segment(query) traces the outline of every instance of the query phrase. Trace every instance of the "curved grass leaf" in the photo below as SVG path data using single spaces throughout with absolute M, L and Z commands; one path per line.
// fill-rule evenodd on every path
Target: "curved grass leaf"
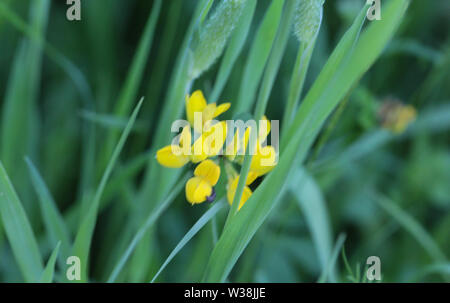
M 185 183 L 188 179 L 190 177 L 190 173 L 188 173 L 178 181 L 178 185 L 174 188 L 166 199 L 158 208 L 150 214 L 144 223 L 139 229 L 128 246 L 126 250 L 119 260 L 111 274 L 108 280 L 108 284 L 114 282 L 127 261 L 143 237 L 161 215 L 168 207 L 176 197 L 183 187 Z
M 403 210 L 397 205 L 392 201 L 387 198 L 380 195 L 375 195 L 374 198 L 375 202 L 386 212 L 396 220 L 404 229 L 408 231 L 427 252 L 435 261 L 437 263 L 442 263 L 446 262 L 446 257 L 445 255 L 426 230 L 413 217 Z
M 301 163 L 321 128 L 327 118 L 350 89 L 359 80 L 380 54 L 393 35 L 402 19 L 409 1 L 405 0 L 391 1 L 383 6 L 383 20 L 372 22 L 365 32 L 360 36 L 360 30 L 366 15 L 367 5 L 361 12 L 354 23 L 341 40 L 324 68 L 300 107 L 292 125 L 288 130 L 286 140 L 282 142 L 280 159 L 278 164 L 259 186 L 247 202 L 233 218 L 224 230 L 212 253 L 205 272 L 203 282 L 217 282 L 224 281 L 247 245 L 273 208 L 279 201 L 277 200 L 296 158 Z
M 340 234 L 337 240 L 329 259 L 328 260 L 327 265 L 324 269 L 318 281 L 319 283 L 323 283 L 328 281 L 331 272 L 335 270 L 337 258 L 344 244 L 346 238 L 346 234 Z
M 23 156 L 30 153 L 32 148 L 32 139 L 35 135 L 32 131 L 36 129 L 35 112 L 36 100 L 39 94 L 39 90 L 42 56 L 42 44 L 33 43 L 25 38 L 21 43 L 15 57 L 13 67 L 9 81 L 2 111 L 1 154 L 2 160 L 6 169 L 10 171 L 11 177 L 14 181 L 17 174 L 22 179 L 24 170 L 22 166 L 16 163 L 22 163 Z M 46 27 L 48 14 L 50 7 L 50 1 L 46 0 L 39 0 L 33 2 L 30 8 L 32 18 L 30 27 L 39 35 L 44 35 Z
M 59 250 L 60 248 L 61 242 L 59 241 L 56 246 L 51 255 L 43 272 L 39 282 L 42 283 L 51 283 L 53 280 L 54 272 L 55 268 L 56 260 L 59 254 Z
M 230 39 L 229 44 L 226 50 L 224 55 L 218 72 L 213 91 L 212 92 L 210 98 L 213 102 L 217 102 L 220 95 L 228 79 L 235 62 L 241 52 L 246 40 L 249 31 L 255 10 L 257 2 L 256 0 L 248 0 L 242 14 L 244 17 L 239 19 L 240 20 Z
M 161 10 L 162 0 L 156 0 L 154 2 L 145 27 L 140 39 L 139 44 L 132 62 L 123 86 L 122 86 L 114 111 L 114 116 L 120 117 L 124 117 L 128 116 L 133 104 L 133 101 L 136 97 L 139 86 L 142 80 L 144 71 L 149 57 L 157 21 Z M 111 131 L 106 140 L 106 145 L 103 149 L 102 157 L 101 161 L 106 162 L 114 147 L 114 143 L 117 141 L 118 133 L 117 131 Z
M 325 269 L 328 261 L 331 256 L 332 242 L 332 235 L 329 216 L 327 209 L 326 203 L 322 194 L 321 190 L 312 177 L 302 168 L 292 173 L 292 178 L 289 183 L 290 190 L 295 196 L 298 204 L 304 215 L 315 246 L 322 269 Z M 332 279 L 334 279 L 334 275 L 332 271 L 331 274 Z
M 88 212 L 81 223 L 81 224 L 76 236 L 73 249 L 73 255 L 79 257 L 81 261 L 81 282 L 84 282 L 88 280 L 88 274 L 87 270 L 88 266 L 88 260 L 92 237 L 97 219 L 99 205 L 105 187 L 108 181 L 113 169 L 124 146 L 127 138 L 130 133 L 135 121 L 143 102 L 143 97 L 141 99 L 133 112 L 125 129 L 122 134 L 103 175 Z
M 149 283 L 153 283 L 164 269 L 177 254 L 210 220 L 214 218 L 217 213 L 222 209 L 223 209 L 225 205 L 223 201 L 219 201 L 213 205 L 209 210 L 205 212 L 180 241 L 172 251 Z
M 414 277 L 412 280 L 415 281 L 422 282 L 421 279 L 422 279 L 426 276 L 434 274 L 438 274 L 444 276 L 450 276 L 450 263 L 437 263 L 439 264 L 434 264 L 426 267 L 418 272 Z
M 33 231 L 30 225 L 28 218 L 4 168 L 0 160 L 0 213 L 5 231 L 13 252 L 13 254 L 19 266 L 23 276 L 26 282 L 37 282 L 42 274 L 43 268 L 42 260 Z
M 92 91 L 88 81 L 80 69 L 63 54 L 46 41 L 44 36 L 23 21 L 20 16 L 10 9 L 4 2 L 0 2 L 0 15 L 17 29 L 32 40 L 36 44 L 42 46 L 47 56 L 57 64 L 68 76 L 73 82 L 81 98 L 80 98 L 86 108 L 94 109 L 94 101 Z M 82 152 L 83 158 L 81 172 L 81 178 L 80 193 L 86 195 L 90 186 L 93 175 L 94 167 L 95 143 L 95 134 L 93 125 L 89 124 L 83 126 L 84 143 Z
M 127 119 L 116 115 L 104 114 L 99 113 L 85 110 L 80 110 L 80 116 L 84 119 L 88 121 L 96 123 L 101 126 L 114 130 L 122 130 L 126 127 L 127 123 Z M 148 124 L 143 121 L 136 121 L 132 131 L 139 132 L 143 132 Z
M 38 196 L 44 223 L 48 234 L 53 245 L 60 242 L 62 247 L 62 254 L 60 257 L 59 261 L 61 265 L 65 265 L 65 261 L 64 257 L 69 257 L 72 243 L 70 239 L 70 234 L 62 216 L 58 209 L 54 200 L 44 181 L 36 168 L 30 159 L 26 158 L 26 160 L 34 188 Z
M 282 56 L 285 50 L 290 34 L 295 11 L 296 1 L 288 1 L 285 7 L 282 20 L 280 23 L 279 28 L 267 65 L 259 92 L 254 115 L 256 121 L 262 119 L 266 108 L 269 97 L 271 91 L 281 62 Z M 231 218 L 231 217 L 235 215 L 238 209 L 238 201 L 240 201 L 249 171 L 252 159 L 252 155 L 245 155 L 243 164 L 240 173 L 240 177 L 230 211 L 226 222 L 226 226 Z
M 172 137 L 171 128 L 172 122 L 180 117 L 184 107 L 184 98 L 190 91 L 193 82 L 189 75 L 192 63 L 192 54 L 190 47 L 193 37 L 194 32 L 202 23 L 202 17 L 206 16 L 211 7 L 213 0 L 201 0 L 197 2 L 195 10 L 181 46 L 169 84 L 165 100 L 160 113 L 155 134 L 151 148 L 155 150 L 169 143 Z M 161 204 L 174 186 L 181 173 L 181 170 L 173 170 L 162 167 L 152 158 L 148 163 L 142 184 L 137 194 L 137 202 L 140 206 L 137 214 L 135 214 L 138 222 L 142 222 L 148 214 Z M 147 252 L 143 242 L 142 249 L 137 249 L 132 261 L 133 267 L 137 270 L 131 270 L 130 273 L 135 280 L 142 280 L 142 274 L 148 267 L 150 263 L 151 255 Z M 152 197 L 149 202 L 148 197 Z
M 253 104 L 255 97 L 258 85 L 263 74 L 264 68 L 274 45 L 274 41 L 277 33 L 281 18 L 285 0 L 273 0 L 270 5 L 259 27 L 249 53 L 242 79 L 238 99 L 233 104 L 233 114 L 236 114 L 244 112 L 249 112 Z
M 205 16 L 211 7 L 211 0 L 200 0 L 197 5 L 193 16 L 188 28 L 177 58 L 172 76 L 171 77 L 168 90 L 158 121 L 154 139 L 152 142 L 152 148 L 156 150 L 169 143 L 172 136 L 170 131 L 172 122 L 180 117 L 184 106 L 184 101 L 185 95 L 189 92 L 192 82 L 188 75 L 191 63 L 191 59 L 190 46 L 194 32 L 201 23 L 201 16 Z M 177 178 L 180 172 L 177 170 L 169 170 L 162 168 L 152 159 L 148 163 L 141 189 L 138 194 L 138 203 L 144 203 L 151 194 L 153 198 L 151 203 L 147 203 L 142 207 L 154 207 L 157 203 L 161 202 L 164 196 Z

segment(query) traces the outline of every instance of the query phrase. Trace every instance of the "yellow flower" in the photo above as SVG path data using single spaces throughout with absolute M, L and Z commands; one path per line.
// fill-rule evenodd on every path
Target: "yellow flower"
M 186 111 L 187 119 L 197 132 L 202 132 L 199 128 L 204 126 L 205 123 L 215 118 L 221 114 L 227 111 L 230 107 L 230 103 L 224 103 L 217 106 L 216 103 L 207 104 L 206 100 L 203 94 L 200 90 L 196 90 L 191 96 L 186 96 Z M 196 112 L 201 113 L 202 115 L 202 125 L 194 125 L 194 116 Z
M 225 103 L 218 106 L 214 103 L 208 105 L 201 91 L 196 91 L 191 95 L 186 97 L 186 113 L 189 124 L 184 127 L 179 137 L 179 143 L 173 143 L 158 150 L 156 156 L 158 163 L 164 166 L 174 168 L 182 167 L 190 161 L 198 164 L 194 171 L 194 176 L 188 180 L 185 186 L 185 193 L 187 201 L 192 204 L 197 204 L 214 200 L 216 195 L 214 188 L 220 177 L 220 166 L 208 158 L 217 156 L 222 149 L 227 138 L 227 123 L 223 121 L 218 122 L 213 119 L 229 109 L 230 103 Z M 250 136 L 252 128 L 247 126 L 241 139 L 238 128 L 233 139 L 233 143 L 226 147 L 225 153 L 227 157 L 220 160 L 224 162 L 228 178 L 227 193 L 227 200 L 232 204 L 239 180 L 239 175 L 233 167 L 233 162 L 242 164 L 243 157 L 235 157 L 239 155 L 244 155 L 249 145 L 253 155 L 245 185 L 238 209 L 251 197 L 252 191 L 249 187 L 257 178 L 269 172 L 277 163 L 277 155 L 275 149 L 271 146 L 262 146 L 271 130 L 270 123 L 264 115 L 263 119 L 266 123 L 260 125 L 256 140 Z M 194 129 L 195 140 L 192 140 L 191 125 Z M 202 114 L 200 120 L 196 117 L 198 113 Z M 251 146 L 248 144 L 252 138 Z
M 222 121 L 211 126 L 205 126 L 207 129 L 207 131 L 203 132 L 201 136 L 195 141 L 192 147 L 192 153 L 191 160 L 193 163 L 197 163 L 206 159 L 206 158 L 216 156 L 221 150 L 226 140 L 227 128 L 226 121 Z
M 196 204 L 204 202 L 207 200 L 209 201 L 213 201 L 215 197 L 215 192 L 213 188 L 217 183 L 220 176 L 220 167 L 215 163 L 211 160 L 205 160 L 199 164 L 196 168 L 194 172 L 194 176 L 186 182 L 185 192 L 187 200 L 192 204 Z
M 415 120 L 416 116 L 417 115 L 416 110 L 413 106 L 409 105 L 405 106 L 404 106 L 398 111 L 397 116 L 396 122 L 392 124 L 392 129 L 396 134 L 404 132 L 408 125 L 414 120 Z
M 156 158 L 158 162 L 163 166 L 173 168 L 178 168 L 183 166 L 189 162 L 190 158 L 191 134 L 189 126 L 185 126 L 180 136 L 180 141 L 179 145 L 173 145 L 166 146 L 158 150 L 156 154 Z
M 411 105 L 406 105 L 397 99 L 387 98 L 381 105 L 378 111 L 378 117 L 383 128 L 389 129 L 391 131 L 397 134 L 403 133 L 410 123 L 416 118 L 417 114 L 416 109 Z
M 250 172 L 247 178 L 241 198 L 238 209 L 239 211 L 241 208 L 250 197 L 252 195 L 252 191 L 251 190 L 248 186 L 249 185 L 258 177 L 255 173 L 251 172 Z M 227 199 L 230 205 L 232 205 L 237 188 L 239 180 L 239 176 L 235 177 L 237 178 L 231 179 L 229 181 L 227 191 Z
M 277 163 L 276 156 L 276 152 L 273 146 L 266 146 L 262 147 L 258 145 L 255 155 L 253 155 L 252 160 L 250 166 L 250 171 L 254 172 L 259 176 L 265 175 L 273 169 Z
M 227 126 L 225 121 L 223 121 L 212 125 L 206 124 L 205 127 L 206 131 L 191 145 L 191 136 L 190 127 L 186 126 L 180 135 L 180 141 L 179 145 L 168 145 L 158 150 L 156 156 L 157 161 L 163 166 L 171 168 L 178 168 L 183 166 L 190 161 L 197 163 L 202 161 L 210 157 L 216 156 L 221 150 L 225 142 Z
M 271 129 L 270 123 L 264 115 L 265 125 L 260 125 L 259 131 L 256 140 L 256 145 L 253 157 L 250 165 L 250 169 L 239 205 L 238 210 L 240 209 L 251 196 L 252 192 L 248 185 L 252 184 L 258 177 L 266 174 L 274 168 L 277 163 L 277 160 L 275 148 L 271 146 L 262 146 L 262 144 L 266 139 Z M 236 132 L 232 146 L 227 146 L 227 158 L 233 161 L 235 159 L 237 150 L 243 146 L 243 150 L 246 151 L 250 135 L 250 128 L 247 128 L 244 135 L 243 143 L 238 141 L 243 141 L 238 136 L 238 131 Z M 230 205 L 232 204 L 235 195 L 239 180 L 239 176 L 234 176 L 234 172 L 229 172 L 229 181 L 227 191 L 227 198 Z

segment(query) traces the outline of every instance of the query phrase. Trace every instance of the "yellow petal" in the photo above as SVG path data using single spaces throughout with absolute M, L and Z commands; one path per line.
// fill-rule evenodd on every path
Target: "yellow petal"
M 212 186 L 210 185 L 208 181 L 201 177 L 194 177 L 190 179 L 187 181 L 185 188 L 186 199 L 192 204 L 197 204 L 206 201 L 207 197 L 211 195 L 213 192 Z
M 204 160 L 197 166 L 194 172 L 194 176 L 201 177 L 208 181 L 211 186 L 212 186 L 216 185 L 219 179 L 220 175 L 220 168 L 214 161 L 210 160 Z
M 208 157 L 216 156 L 222 149 L 224 144 L 226 140 L 227 132 L 227 126 L 226 121 L 222 121 L 212 126 L 210 131 L 206 132 L 204 138 L 204 147 L 206 150 Z
M 204 109 L 202 113 L 203 113 L 202 119 L 203 121 L 203 125 L 206 123 L 211 121 L 215 117 L 214 114 L 216 110 L 216 104 L 214 103 L 210 103 L 212 104 L 208 104 Z
M 190 124 L 194 126 L 194 113 L 197 112 L 203 112 L 203 111 L 207 105 L 206 99 L 205 99 L 203 94 L 201 90 L 197 90 L 190 96 L 186 96 L 186 112 L 187 118 Z
M 232 205 L 233 201 L 237 188 L 239 180 L 239 176 L 229 183 L 228 189 L 227 192 L 227 199 L 230 205 Z M 245 186 L 241 198 L 238 209 L 239 211 L 241 208 L 250 197 L 252 193 L 251 189 L 247 186 Z
M 245 150 L 246 150 L 250 135 L 250 127 L 248 127 L 245 131 L 244 136 L 239 135 L 239 128 L 236 130 L 232 143 L 231 143 L 227 145 L 225 150 L 225 154 L 230 161 L 234 161 L 237 155 L 245 155 Z
M 191 144 L 191 130 L 189 125 L 188 125 L 184 127 L 180 135 L 180 140 L 179 144 L 180 146 L 183 150 L 184 154 L 186 154 L 190 152 Z
M 204 160 L 208 157 L 212 157 L 217 155 L 221 152 L 226 139 L 226 130 L 227 126 L 225 121 L 223 121 L 210 126 L 205 126 L 206 131 L 204 131 L 200 137 L 195 141 L 192 147 L 192 154 L 191 158 L 192 162 L 197 163 Z
M 198 163 L 204 160 L 208 157 L 207 152 L 207 151 L 204 147 L 204 140 L 203 136 L 200 136 L 194 143 L 192 147 L 191 157 L 190 158 L 193 163 Z
M 249 185 L 253 183 L 259 176 L 256 172 L 252 171 L 249 171 L 246 182 L 246 185 Z
M 412 121 L 415 120 L 417 114 L 415 108 L 410 105 L 406 105 L 408 106 L 403 106 L 399 111 L 395 122 L 392 127 L 392 129 L 395 133 L 399 134 L 405 131 L 405 130 Z
M 262 147 L 259 147 L 255 155 L 253 155 L 252 161 L 250 166 L 250 170 L 261 176 L 267 173 L 274 168 L 277 163 L 276 154 L 274 147 L 270 146 L 266 146 Z
M 215 111 L 213 116 L 214 118 L 220 115 L 225 112 L 230 108 L 231 104 L 232 103 L 224 103 L 222 104 L 221 104 L 215 108 Z
M 156 154 L 156 158 L 159 164 L 166 167 L 174 168 L 178 168 L 184 166 L 189 160 L 189 156 L 186 156 L 183 152 L 182 148 L 176 145 L 170 145 L 162 148 L 158 150 Z

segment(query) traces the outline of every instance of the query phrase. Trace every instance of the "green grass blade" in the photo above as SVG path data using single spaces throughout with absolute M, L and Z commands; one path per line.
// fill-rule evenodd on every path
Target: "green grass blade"
M 328 260 L 327 265 L 324 269 L 318 281 L 319 283 L 323 283 L 328 281 L 330 273 L 335 270 L 336 264 L 337 259 L 346 239 L 346 235 L 344 234 L 340 234 L 337 240 L 329 259 Z
M 429 234 L 412 216 L 402 209 L 391 200 L 383 196 L 379 195 L 375 195 L 373 198 L 378 205 L 387 213 L 395 219 L 405 230 L 409 232 L 424 249 L 428 253 L 430 257 L 434 259 L 436 263 L 444 263 L 447 259 L 445 255 Z
M 288 131 L 287 141 L 282 142 L 279 163 L 258 187 L 250 198 L 224 230 L 212 253 L 204 275 L 204 282 L 215 282 L 224 281 L 236 262 L 251 239 L 273 208 L 279 201 L 278 197 L 296 159 L 302 162 L 323 124 L 327 118 L 349 90 L 362 76 L 381 53 L 399 25 L 408 4 L 407 0 L 399 0 L 390 2 L 383 6 L 383 20 L 372 23 L 358 40 L 360 30 L 366 14 L 366 6 L 349 30 L 344 36 L 331 57 L 332 62 L 326 65 L 319 78 L 328 78 L 327 82 L 316 84 L 324 89 L 318 93 L 315 83 L 300 107 L 293 124 Z M 344 64 L 340 64 L 333 72 L 326 66 L 335 63 L 337 54 L 342 54 Z M 329 73 L 326 77 L 322 76 L 323 72 Z
M 80 110 L 80 116 L 87 121 L 95 123 L 105 128 L 115 130 L 122 130 L 126 127 L 128 120 L 125 118 L 115 115 L 107 114 L 103 114 L 95 112 L 84 110 Z M 143 132 L 146 127 L 146 123 L 143 121 L 136 121 L 133 127 L 132 131 L 137 132 Z
M 132 253 L 143 237 L 161 215 L 168 207 L 173 201 L 179 193 L 183 188 L 186 181 L 190 178 L 190 173 L 187 173 L 179 180 L 178 185 L 174 188 L 166 199 L 158 208 L 150 214 L 144 223 L 139 229 L 128 246 L 126 250 L 119 260 L 111 274 L 108 280 L 108 283 L 111 283 L 115 281 Z
M 35 105 L 39 92 L 39 88 L 42 57 L 42 44 L 31 43 L 27 39 L 20 43 L 19 50 L 14 61 L 13 68 L 8 85 L 5 99 L 3 105 L 2 117 L 1 156 L 6 169 L 12 173 L 11 178 L 15 181 L 15 175 L 23 171 L 22 166 L 16 164 L 22 162 L 23 156 L 30 152 L 32 136 L 33 136 L 32 130 L 36 128 L 34 116 Z M 37 33 L 44 36 L 50 4 L 49 0 L 39 0 L 33 2 L 30 7 L 31 17 L 32 15 L 31 28 Z
M 439 264 L 435 264 L 428 266 L 421 270 L 416 274 L 415 275 L 413 279 L 410 279 L 414 282 L 417 282 L 422 283 L 421 278 L 422 279 L 426 276 L 434 274 L 438 274 L 444 276 L 450 276 L 450 263 L 437 263 Z
M 48 57 L 56 63 L 68 76 L 73 82 L 78 92 L 79 92 L 81 101 L 84 102 L 86 108 L 93 109 L 94 107 L 94 103 L 92 91 L 88 81 L 79 68 L 64 55 L 45 40 L 44 36 L 40 33 L 36 31 L 22 20 L 20 16 L 10 9 L 4 2 L 0 2 L 0 15 L 17 29 L 32 40 L 37 45 L 43 46 L 44 50 Z M 89 124 L 83 127 L 84 144 L 83 145 L 83 159 L 81 171 L 81 178 L 80 193 L 85 195 L 92 183 L 92 178 L 94 174 L 95 139 L 93 126 Z
M 288 1 L 285 6 L 283 12 L 282 17 L 273 47 L 268 60 L 266 69 L 263 78 L 257 100 L 254 117 L 257 121 L 262 118 L 266 109 L 268 100 L 274 84 L 286 47 L 288 40 L 291 35 L 291 30 L 294 17 L 295 9 L 297 2 L 295 1 Z
M 108 184 L 105 189 L 104 198 L 105 196 L 104 203 L 101 203 L 101 209 L 105 207 L 109 204 L 111 200 L 110 198 L 114 197 L 120 190 L 122 185 L 125 184 L 135 177 L 146 165 L 150 159 L 154 158 L 155 153 L 153 151 L 149 151 L 137 156 L 136 157 L 120 166 L 116 173 L 112 176 L 111 180 Z
M 70 256 L 71 248 L 72 243 L 70 239 L 70 233 L 58 208 L 49 190 L 37 169 L 29 158 L 25 158 L 33 185 L 39 199 L 42 216 L 48 234 L 53 245 L 60 242 L 62 247 L 62 253 L 59 260 L 61 265 L 65 265 L 65 261 L 64 257 Z
M 5 231 L 13 252 L 15 258 L 19 266 L 23 276 L 26 282 L 37 282 L 39 279 L 43 270 L 43 265 L 42 260 L 33 231 L 30 225 L 29 221 L 20 201 L 1 162 L 0 163 L 0 213 Z
M 189 93 L 192 83 L 188 75 L 190 66 L 192 62 L 189 48 L 192 40 L 193 34 L 201 22 L 201 16 L 208 12 L 211 5 L 211 0 L 200 0 L 197 5 L 176 61 L 175 67 L 171 77 L 167 95 L 159 117 L 154 139 L 152 142 L 152 148 L 156 150 L 168 144 L 172 135 L 170 131 L 172 122 L 180 117 L 184 107 L 184 97 Z M 139 192 L 138 203 L 143 203 L 151 193 L 154 198 L 150 203 L 146 203 L 146 207 L 153 208 L 157 203 L 161 202 L 170 187 L 179 175 L 179 170 L 169 170 L 162 168 L 154 161 L 149 161 L 143 183 L 142 190 Z M 159 182 L 155 182 L 158 178 Z M 155 183 L 159 183 L 157 187 Z
M 243 18 L 240 18 L 240 20 L 230 39 L 229 44 L 226 50 L 219 69 L 215 83 L 214 88 L 209 99 L 213 102 L 217 102 L 220 95 L 230 75 L 235 62 L 241 52 L 246 40 L 253 18 L 257 2 L 256 0 L 248 0 L 244 9 L 242 13 Z
M 212 206 L 209 210 L 205 212 L 180 241 L 172 251 L 149 283 L 153 283 L 165 268 L 178 253 L 209 221 L 213 219 L 216 214 L 225 206 L 224 201 L 220 200 Z
M 322 272 L 317 282 L 322 283 L 327 282 L 332 271 L 334 271 L 336 266 L 336 262 L 343 245 L 344 245 L 345 240 L 346 236 L 345 234 L 340 234 L 337 240 L 329 259 L 328 260 L 327 265 Z
M 54 273 L 56 261 L 57 257 L 58 257 L 61 244 L 60 240 L 56 246 L 51 255 L 43 272 L 39 282 L 42 283 L 51 283 L 53 280 Z
M 139 86 L 141 82 L 152 44 L 157 21 L 161 10 L 162 0 L 154 1 L 152 9 L 150 13 L 140 41 L 132 63 L 124 84 L 120 92 L 118 100 L 115 109 L 115 115 L 120 116 L 128 116 L 133 105 L 133 101 L 136 97 Z
M 165 87 L 165 82 L 166 76 L 169 72 L 169 64 L 172 59 L 172 52 L 166 50 L 171 50 L 176 42 L 176 36 L 181 18 L 180 18 L 183 8 L 184 0 L 175 0 L 170 2 L 169 7 L 167 10 L 167 15 L 171 16 L 170 21 L 165 24 L 164 28 L 161 32 L 162 39 L 158 45 L 158 52 L 156 55 L 156 61 L 152 67 L 151 75 L 148 81 L 146 97 L 148 101 L 143 109 L 143 114 L 151 121 L 154 121 L 162 92 Z M 152 131 L 150 127 L 147 131 L 148 132 Z M 152 126 L 157 124 L 153 122 Z
M 290 190 L 295 196 L 298 204 L 304 215 L 310 232 L 317 251 L 319 262 L 324 270 L 331 255 L 332 243 L 332 235 L 329 216 L 326 203 L 323 196 L 320 188 L 313 178 L 302 168 L 294 172 L 289 184 Z
M 168 144 L 173 136 L 170 130 L 172 122 L 180 117 L 184 108 L 184 103 L 185 97 L 190 91 L 192 84 L 189 74 L 192 63 L 192 54 L 190 47 L 194 32 L 201 24 L 201 16 L 206 16 L 212 4 L 213 0 L 202 0 L 197 2 L 195 10 L 181 46 L 170 81 L 166 96 L 159 117 L 154 137 L 151 148 L 156 150 Z M 138 222 L 144 221 L 147 215 L 164 201 L 169 192 L 181 174 L 181 170 L 167 169 L 161 166 L 153 159 L 148 162 L 144 179 L 137 195 L 137 204 L 141 206 L 136 208 L 137 214 L 135 214 Z M 133 257 L 132 264 L 135 269 L 130 271 L 133 280 L 143 280 L 143 273 L 148 267 L 150 263 L 151 255 L 146 251 L 143 242 L 142 249 L 137 249 Z M 148 197 L 153 197 L 149 201 Z
M 242 79 L 238 99 L 233 104 L 232 110 L 234 114 L 244 112 L 248 112 L 251 110 L 255 97 L 258 85 L 263 74 L 264 68 L 271 52 L 281 19 L 284 4 L 285 0 L 273 0 L 271 3 L 257 32 L 249 53 Z
M 301 41 L 299 48 L 295 65 L 293 70 L 289 89 L 289 93 L 287 103 L 284 111 L 283 118 L 283 129 L 286 129 L 290 124 L 292 120 L 298 106 L 306 77 L 310 61 L 314 48 L 315 44 L 315 40 L 309 44 Z
M 133 101 L 136 97 L 139 86 L 142 80 L 144 71 L 149 57 L 157 21 L 161 10 L 162 0 L 155 0 L 143 32 L 137 49 L 123 86 L 121 89 L 114 111 L 114 116 L 123 117 L 128 116 L 133 104 Z M 118 131 L 111 131 L 106 140 L 105 146 L 103 149 L 101 160 L 103 163 L 102 168 L 104 168 L 117 140 L 118 135 Z
M 290 33 L 295 11 L 296 1 L 288 1 L 285 7 L 282 20 L 280 23 L 278 32 L 267 65 L 264 76 L 258 96 L 254 117 L 258 122 L 263 117 L 272 88 L 281 62 L 282 56 L 285 51 L 286 46 Z M 226 221 L 226 225 L 228 224 L 230 219 L 235 215 L 238 209 L 238 201 L 241 199 L 252 159 L 252 155 L 245 155 L 244 161 L 240 173 L 240 178 L 237 186 L 236 191 L 230 211 Z
M 136 119 L 143 102 L 143 97 L 141 99 L 133 112 L 126 127 L 119 140 L 103 175 L 99 185 L 97 188 L 94 198 L 88 212 L 82 222 L 76 236 L 73 249 L 73 254 L 81 259 L 81 281 L 86 282 L 88 279 L 88 274 L 87 270 L 88 266 L 88 260 L 91 243 L 92 238 L 97 219 L 99 205 L 105 187 L 108 181 L 114 167 L 129 135 Z

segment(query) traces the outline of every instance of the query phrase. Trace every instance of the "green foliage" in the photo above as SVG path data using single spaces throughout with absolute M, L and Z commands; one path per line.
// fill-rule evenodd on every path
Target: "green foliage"
M 229 37 L 238 23 L 244 9 L 247 0 L 226 0 L 221 2 L 212 15 L 208 19 L 203 26 L 200 27 L 198 37 L 198 41 L 193 50 L 193 64 L 191 74 L 192 79 L 196 79 L 213 64 L 222 53 Z
M 297 38 L 300 42 L 304 42 L 308 43 L 315 37 L 320 27 L 322 19 L 322 7 L 325 1 L 326 0 L 299 0 L 296 8 L 294 28 L 294 32 Z
M 19 265 L 24 279 L 29 282 L 37 282 L 43 270 L 42 260 L 33 231 L 30 225 L 29 221 L 17 194 L 14 189 L 2 163 L 0 161 L 0 210 L 2 222 L 7 236 L 17 262 Z
M 100 0 L 82 4 L 82 21 L 65 20 L 67 5 L 47 0 L 0 1 L 0 135 L 0 282 L 66 282 L 67 256 L 80 256 L 83 282 L 366 282 L 367 256 L 380 256 L 383 282 L 448 282 L 449 276 L 450 180 L 449 130 L 450 126 L 450 43 L 446 12 L 448 0 L 422 1 L 382 0 L 381 20 L 366 21 L 367 4 L 351 0 L 328 1 L 320 0 L 233 0 L 109 1 L 106 7 Z M 228 180 L 223 157 L 218 158 L 222 172 L 216 188 L 216 202 L 188 205 L 183 190 L 196 165 L 188 164 L 179 170 L 160 166 L 155 159 L 156 151 L 172 141 L 171 125 L 176 119 L 185 118 L 185 96 L 200 88 L 209 103 L 231 102 L 231 110 L 219 118 L 259 119 L 263 115 L 281 123 L 278 164 L 270 173 L 257 179 L 250 187 L 254 194 L 238 212 L 237 203 L 244 189 L 244 177 L 250 172 L 251 154 L 241 158 L 241 177 L 232 206 L 225 202 Z M 401 134 L 389 130 L 381 105 L 396 100 L 415 109 L 417 116 Z M 133 104 L 140 95 L 146 99 L 132 110 Z

